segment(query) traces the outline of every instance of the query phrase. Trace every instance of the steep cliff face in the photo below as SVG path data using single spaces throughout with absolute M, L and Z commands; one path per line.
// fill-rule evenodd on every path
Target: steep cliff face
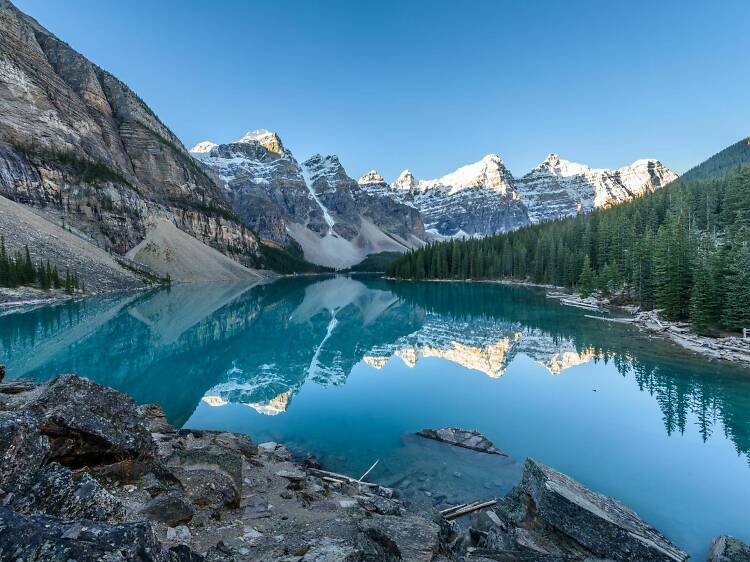
M 425 233 L 419 211 L 395 198 L 376 197 L 349 176 L 336 156 L 315 155 L 300 165 L 275 132 L 259 130 L 250 132 L 236 142 L 221 145 L 205 140 L 190 151 L 224 188 L 235 210 L 261 237 L 280 243 L 298 245 L 310 262 L 332 267 L 346 267 L 361 261 L 367 254 L 384 251 L 402 251 L 423 244 Z
M 7 1 L 0 3 L 0 194 L 14 200 L 40 208 L 54 222 L 78 229 L 103 247 L 123 254 L 141 241 L 155 218 L 165 218 L 190 235 L 247 263 L 257 262 L 258 241 L 252 232 L 240 224 L 221 190 L 194 161 L 178 139 L 133 91 L 115 77 L 93 64 Z
M 655 190 L 677 179 L 677 175 L 656 160 L 650 159 L 639 160 L 630 165 L 615 170 L 603 169 L 596 169 L 562 159 L 557 154 L 550 154 L 542 163 L 516 182 L 518 194 L 525 203 L 532 223 L 570 216 L 583 212 L 588 212 L 595 208 L 611 206 Z

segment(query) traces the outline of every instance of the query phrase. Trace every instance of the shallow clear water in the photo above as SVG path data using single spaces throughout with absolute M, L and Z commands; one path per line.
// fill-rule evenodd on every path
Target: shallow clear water
M 561 306 L 538 290 L 490 284 L 436 283 L 399 283 L 366 277 L 294 278 L 252 288 L 243 285 L 179 286 L 147 294 L 128 294 L 13 313 L 0 317 L 0 358 L 11 376 L 42 380 L 62 372 L 74 372 L 131 394 L 139 403 L 159 402 L 175 425 L 246 432 L 258 440 L 277 440 L 318 457 L 329 468 L 358 477 L 377 459 L 382 460 L 368 479 L 397 486 L 420 507 L 503 495 L 518 479 L 524 458 L 532 456 L 601 492 L 618 498 L 700 560 L 713 536 L 727 532 L 750 542 L 750 371 L 704 360 L 658 339 L 648 338 L 629 327 L 585 317 L 586 311 Z M 511 458 L 481 455 L 414 437 L 417 429 L 448 425 L 480 429 Z

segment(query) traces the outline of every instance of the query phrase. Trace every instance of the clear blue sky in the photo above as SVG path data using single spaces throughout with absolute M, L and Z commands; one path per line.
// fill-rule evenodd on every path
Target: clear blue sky
M 522 175 L 551 152 L 598 167 L 617 167 L 642 157 L 656 157 L 680 172 L 750 133 L 750 7 L 747 0 L 616 2 L 591 1 L 441 2 L 277 1 L 15 0 L 18 6 L 79 51 L 129 84 L 189 147 L 200 140 L 233 141 L 252 128 L 275 129 L 299 159 L 317 152 L 338 154 L 351 176 L 376 168 L 390 180 L 406 167 L 422 178 L 438 176 L 495 151 L 516 175 Z

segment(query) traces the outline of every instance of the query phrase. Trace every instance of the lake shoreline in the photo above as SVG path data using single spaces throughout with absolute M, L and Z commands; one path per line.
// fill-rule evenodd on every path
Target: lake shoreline
M 295 561 L 332 560 L 370 561 L 381 560 L 469 560 L 480 554 L 530 560 L 545 553 L 580 561 L 595 556 L 618 560 L 686 561 L 688 555 L 622 505 L 531 459 L 526 461 L 522 481 L 505 496 L 486 502 L 471 502 L 438 512 L 415 512 L 391 488 L 323 470 L 314 459 L 295 460 L 287 448 L 277 443 L 254 444 L 245 434 L 204 430 L 180 430 L 171 426 L 158 405 L 136 406 L 130 397 L 74 375 L 62 375 L 45 383 L 0 382 L 0 451 L 4 452 L 0 516 L 0 552 L 31 553 L 43 543 L 46 560 L 63 560 L 73 552 L 80 559 L 103 557 L 128 545 L 152 552 L 148 560 L 180 561 L 257 560 Z M 722 535 L 714 541 L 715 560 L 738 541 Z M 570 509 L 576 510 L 575 523 L 568 524 Z M 52 434 L 48 428 L 52 418 L 56 429 Z M 556 529 L 554 536 L 546 530 L 549 525 Z
M 603 317 L 591 317 L 603 320 L 618 322 L 635 326 L 642 332 L 657 336 L 694 353 L 708 360 L 718 360 L 744 367 L 750 367 L 750 339 L 745 340 L 737 336 L 730 336 L 715 338 L 689 332 L 689 324 L 682 322 L 672 322 L 658 317 L 658 311 L 642 311 L 638 305 L 612 305 L 610 300 L 605 297 L 593 294 L 583 299 L 580 294 L 565 287 L 513 280 L 429 279 L 419 280 L 384 277 L 387 281 L 398 282 L 463 283 L 481 283 L 554 290 L 565 295 L 561 305 L 576 306 L 594 311 L 620 310 L 628 314 L 629 318 L 610 319 Z M 547 294 L 551 298 L 561 299 L 562 294 Z

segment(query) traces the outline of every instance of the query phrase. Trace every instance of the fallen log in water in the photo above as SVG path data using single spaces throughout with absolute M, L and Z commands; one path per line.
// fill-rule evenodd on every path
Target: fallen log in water
M 23 379 L 13 380 L 4 382 L 0 382 L 0 393 L 7 394 L 17 394 L 34 389 L 36 385 L 33 380 Z
M 451 520 L 462 516 L 497 504 L 497 499 L 480 502 L 474 502 L 466 506 L 447 513 L 442 516 L 447 520 Z

